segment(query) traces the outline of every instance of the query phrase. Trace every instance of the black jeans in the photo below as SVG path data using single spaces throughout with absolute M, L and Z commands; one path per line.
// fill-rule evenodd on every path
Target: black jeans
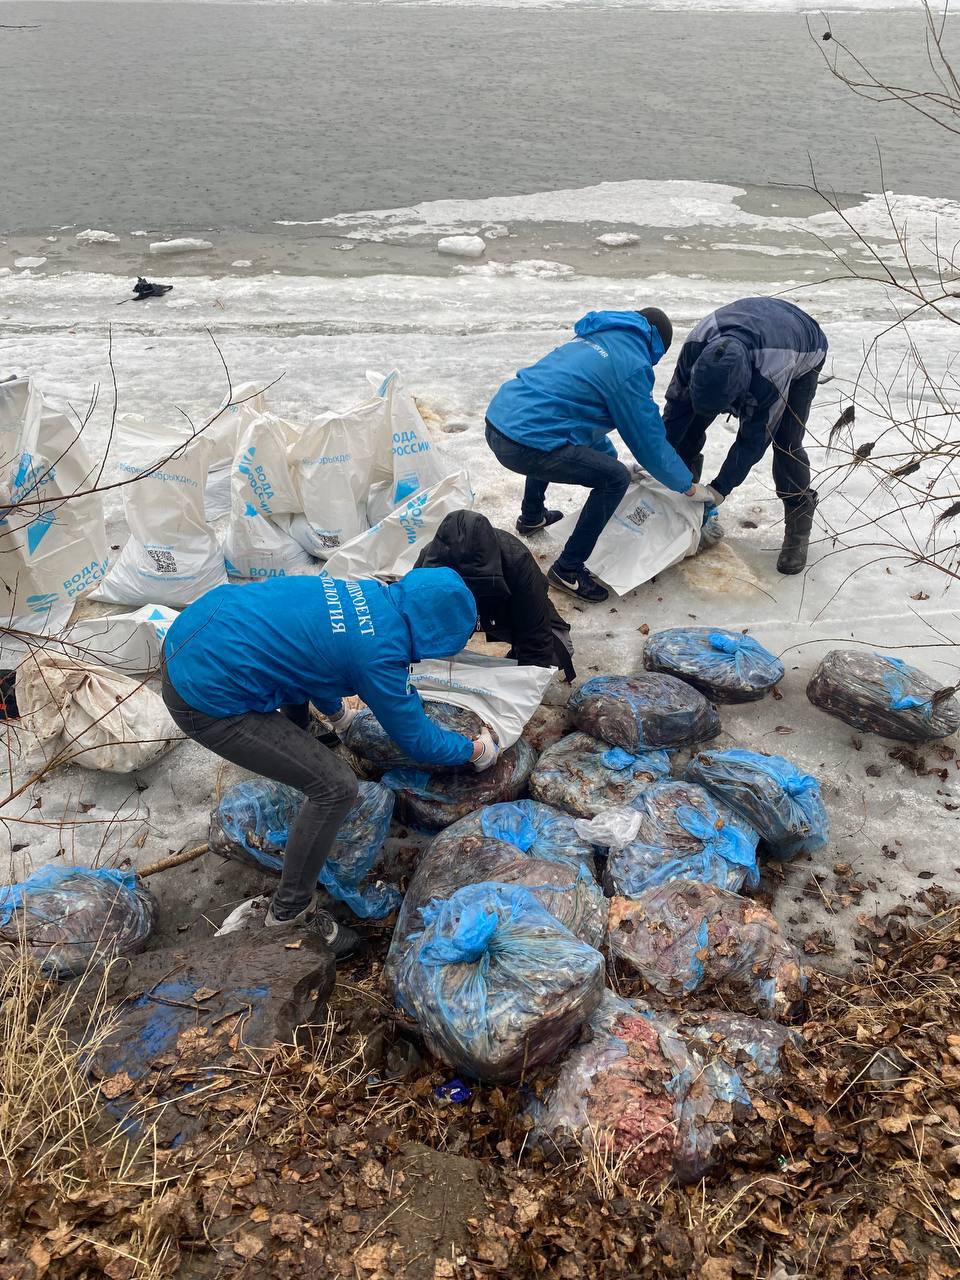
M 809 458 L 803 446 L 805 428 L 816 392 L 819 374 L 823 366 L 822 362 L 817 368 L 791 382 L 783 414 L 775 430 L 771 441 L 773 449 L 772 471 L 777 494 L 788 509 L 804 505 L 809 496 L 813 496 Z M 683 435 L 673 435 L 668 431 L 668 440 L 698 480 L 702 477 L 703 451 L 708 423 L 702 418 L 693 417 Z
M 305 909 L 316 889 L 318 876 L 333 846 L 339 827 L 358 795 L 358 782 L 350 767 L 286 714 L 250 712 L 225 718 L 212 717 L 194 709 L 181 698 L 163 670 L 162 697 L 173 720 L 186 735 L 224 759 L 260 775 L 296 788 L 305 794 L 306 802 L 291 826 L 284 855 L 280 884 L 274 895 L 274 907 L 285 915 Z M 306 713 L 290 707 L 294 715 L 304 718 Z
M 486 441 L 499 462 L 506 468 L 527 477 L 521 509 L 522 520 L 533 524 L 544 515 L 546 490 L 550 482 L 587 486 L 591 492 L 581 511 L 575 528 L 556 561 L 557 568 L 568 573 L 575 573 L 583 569 L 602 531 L 622 499 L 630 483 L 630 472 L 618 460 L 587 445 L 569 445 L 547 452 L 518 444 L 486 421 Z

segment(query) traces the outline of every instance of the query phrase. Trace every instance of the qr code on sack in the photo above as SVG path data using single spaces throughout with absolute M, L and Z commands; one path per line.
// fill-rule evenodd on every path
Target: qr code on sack
M 171 552 L 165 550 L 151 549 L 146 549 L 148 555 L 154 563 L 158 573 L 163 574 L 175 574 L 177 571 L 177 565 L 175 557 Z

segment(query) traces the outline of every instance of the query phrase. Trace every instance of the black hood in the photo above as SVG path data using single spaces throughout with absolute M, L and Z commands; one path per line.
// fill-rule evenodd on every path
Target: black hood
M 485 516 L 469 510 L 460 510 L 448 514 L 441 523 L 435 535 L 418 560 L 418 567 L 452 567 L 458 572 L 475 597 L 507 597 L 510 593 L 504 574 L 501 548 L 497 532 Z

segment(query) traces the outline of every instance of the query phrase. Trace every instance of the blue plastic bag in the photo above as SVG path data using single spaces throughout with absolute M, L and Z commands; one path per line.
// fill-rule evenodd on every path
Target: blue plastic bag
M 382 918 L 396 908 L 401 896 L 393 886 L 381 883 L 363 884 L 377 863 L 390 826 L 394 803 L 393 793 L 378 782 L 360 781 L 358 797 L 340 827 L 334 847 L 317 880 L 336 899 L 345 903 L 359 918 Z M 225 857 L 235 858 L 279 874 L 291 824 L 306 801 L 302 792 L 277 782 L 260 778 L 242 782 L 227 791 L 212 815 L 209 840 L 211 849 Z
M 822 847 L 827 841 L 829 832 L 828 818 L 817 779 L 802 772 L 783 757 L 737 749 L 697 753 L 687 766 L 684 776 L 705 788 L 752 826 L 761 839 L 763 851 L 774 858 L 785 859 Z
M 929 675 L 897 658 L 867 651 L 849 650 L 832 650 L 821 660 L 805 691 L 811 703 L 860 730 L 907 742 L 924 742 L 946 737 L 960 729 L 960 704 L 954 696 L 954 685 L 945 686 Z
M 714 738 L 720 730 L 720 720 L 716 710 L 704 695 L 687 683 L 672 676 L 653 673 L 641 673 L 630 676 L 600 676 L 587 680 L 573 694 L 568 705 L 578 727 L 594 737 L 632 753 L 640 751 L 689 745 Z
M 542 753 L 530 778 L 530 793 L 537 799 L 579 817 L 593 817 L 604 809 L 631 804 L 653 782 L 670 774 L 670 755 L 664 750 L 649 750 L 632 753 L 598 740 L 585 733 L 577 732 L 566 736 Z
M 724 805 L 717 805 L 705 789 L 692 783 L 670 781 L 653 784 L 634 804 L 641 818 L 637 834 L 630 843 L 610 851 L 604 874 L 604 886 L 608 894 L 632 897 L 673 878 L 694 879 L 735 892 L 745 886 L 753 889 L 759 881 L 756 851 L 758 837 L 749 825 Z
M 488 882 L 461 888 L 444 901 L 431 903 L 423 909 L 424 931 L 411 939 L 398 967 L 397 992 L 400 1004 L 417 1022 L 431 1051 L 459 1072 L 485 1081 L 513 1081 L 552 1061 L 571 1043 L 604 994 L 604 957 L 564 928 L 526 888 Z
M 135 872 L 115 869 L 46 865 L 35 870 L 25 881 L 0 888 L 0 939 L 15 946 L 22 942 L 46 975 L 60 980 L 80 975 L 90 968 L 104 965 L 115 956 L 129 955 L 143 950 L 156 923 L 157 907 L 152 894 L 139 884 Z
M 700 627 L 678 627 L 654 633 L 647 638 L 643 658 L 645 667 L 649 670 L 676 676 L 694 686 L 714 702 L 736 703 L 760 699 L 784 678 L 784 667 L 780 660 L 751 637 L 740 632 Z
M 397 817 L 401 820 L 422 831 L 440 831 L 472 812 L 485 806 L 516 799 L 525 789 L 536 760 L 535 752 L 523 737 L 502 753 L 491 767 L 480 773 L 467 766 L 456 772 L 406 768 L 389 770 L 382 778 L 383 784 L 391 788 L 397 796 Z
M 356 756 L 374 773 L 397 769 L 416 768 L 424 762 L 417 762 L 392 741 L 369 708 L 360 708 L 343 736 L 344 747 Z M 478 735 L 483 726 L 479 717 L 472 711 L 447 703 L 424 700 L 423 705 L 427 717 L 440 728 L 461 734 L 472 739 Z M 450 767 L 430 765 L 430 772 L 444 772 Z
M 399 912 L 384 970 L 387 985 L 394 986 L 397 968 L 411 938 L 422 930 L 421 910 L 432 900 L 449 898 L 456 890 L 473 883 L 494 882 L 526 887 L 549 912 L 580 939 L 599 948 L 605 935 L 607 902 L 595 877 L 592 848 L 577 836 L 571 818 L 533 800 L 496 804 L 471 814 L 439 833 L 424 853 L 411 880 Z

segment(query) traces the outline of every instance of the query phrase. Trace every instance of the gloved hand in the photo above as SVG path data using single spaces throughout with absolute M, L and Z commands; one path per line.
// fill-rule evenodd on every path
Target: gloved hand
M 491 767 L 496 761 L 500 753 L 500 747 L 492 731 L 485 726 L 474 742 L 474 753 L 471 762 L 475 771 L 482 772 Z
M 704 485 L 696 481 L 685 494 L 691 500 L 719 507 L 724 502 L 724 497 L 711 485 Z
M 356 709 L 341 706 L 341 709 L 335 714 L 328 717 L 330 724 L 337 736 L 342 739 L 357 713 Z

